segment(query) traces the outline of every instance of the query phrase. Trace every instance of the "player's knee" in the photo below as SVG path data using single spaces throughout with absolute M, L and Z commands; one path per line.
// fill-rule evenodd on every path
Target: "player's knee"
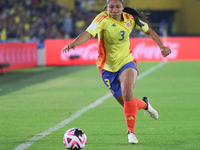
M 133 100 L 134 96 L 133 91 L 133 89 L 129 88 L 127 88 L 123 90 L 122 93 L 123 100 L 126 101 Z

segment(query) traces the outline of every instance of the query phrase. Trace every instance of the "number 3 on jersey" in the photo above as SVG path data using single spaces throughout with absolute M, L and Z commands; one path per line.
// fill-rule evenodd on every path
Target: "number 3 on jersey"
M 112 87 L 110 85 L 109 79 L 105 79 L 106 84 L 108 88 Z
M 125 31 L 120 31 L 122 38 L 118 40 L 121 41 L 124 39 Z

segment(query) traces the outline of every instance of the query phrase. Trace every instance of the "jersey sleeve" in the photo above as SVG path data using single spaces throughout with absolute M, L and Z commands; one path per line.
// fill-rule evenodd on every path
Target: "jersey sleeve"
M 95 18 L 90 25 L 86 30 L 88 32 L 94 37 L 95 37 L 97 33 L 101 32 L 106 26 L 106 23 L 105 18 L 109 16 L 108 15 L 106 12 L 102 12 L 104 13 L 101 13 L 95 17 Z
M 149 28 L 148 24 L 140 20 L 141 23 L 145 25 L 143 26 L 140 27 L 140 26 L 136 24 L 135 27 L 137 29 L 145 33 L 147 32 Z

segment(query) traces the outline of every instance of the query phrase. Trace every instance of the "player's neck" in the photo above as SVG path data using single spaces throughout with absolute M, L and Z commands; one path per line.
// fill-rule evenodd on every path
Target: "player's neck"
M 121 15 L 117 18 L 112 18 L 115 20 L 121 22 L 123 22 L 124 18 L 123 20 L 123 15 Z

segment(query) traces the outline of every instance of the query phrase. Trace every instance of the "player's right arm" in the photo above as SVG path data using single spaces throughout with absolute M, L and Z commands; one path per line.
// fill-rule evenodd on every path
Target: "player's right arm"
M 63 52 L 64 54 L 67 50 L 69 53 L 69 50 L 74 49 L 75 49 L 75 46 L 79 45 L 85 42 L 91 38 L 91 37 L 95 37 L 97 33 L 98 33 L 103 29 L 106 27 L 105 18 L 109 16 L 108 15 L 106 12 L 101 12 L 100 14 L 96 16 L 92 23 L 90 25 L 86 30 L 85 32 L 81 34 L 71 43 L 70 43 L 64 47 Z
M 63 52 L 64 54 L 67 50 L 69 52 L 72 48 L 74 50 L 76 46 L 81 44 L 89 40 L 92 36 L 89 32 L 86 31 L 84 32 L 78 36 L 75 40 L 67 45 L 63 48 Z

